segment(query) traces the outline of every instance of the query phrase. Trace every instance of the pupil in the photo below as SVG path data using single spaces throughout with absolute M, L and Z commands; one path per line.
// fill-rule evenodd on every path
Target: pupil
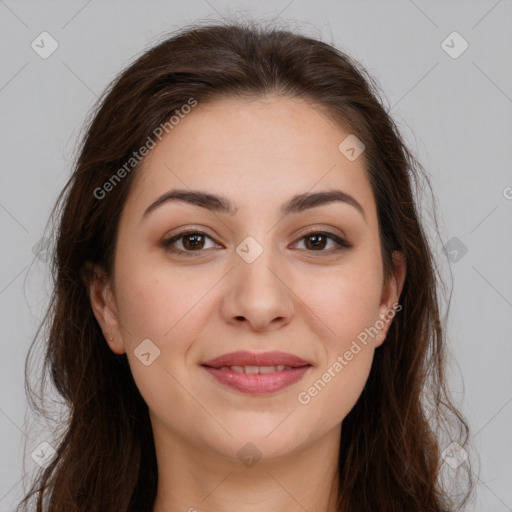
M 185 240 L 185 247 L 189 248 L 191 248 L 186 246 L 190 245 L 192 248 L 196 248 L 201 245 L 201 241 L 198 239 L 202 238 L 202 235 L 187 235 L 184 240 Z M 193 240 L 192 242 L 190 241 Z
M 323 235 L 312 235 L 308 237 L 308 239 L 309 241 L 314 240 L 312 245 L 316 248 L 320 247 L 323 248 L 323 243 L 319 240 L 323 238 L 325 243 L 325 239 Z

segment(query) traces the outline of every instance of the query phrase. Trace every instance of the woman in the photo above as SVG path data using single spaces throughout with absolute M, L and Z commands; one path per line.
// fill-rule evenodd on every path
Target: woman
M 451 499 L 441 485 L 442 453 L 448 444 L 435 429 L 449 415 L 465 434 L 449 449 L 465 447 L 469 429 L 445 391 L 443 334 L 439 318 L 435 264 L 416 209 L 412 189 L 422 169 L 402 142 L 397 128 L 379 101 L 371 81 L 357 63 L 329 45 L 291 32 L 247 24 L 190 27 L 152 48 L 130 65 L 105 92 L 86 131 L 74 173 L 56 205 L 59 222 L 54 260 L 55 291 L 47 319 L 49 327 L 46 366 L 71 411 L 53 461 L 47 465 L 24 502 L 36 497 L 38 511 L 84 511 L 265 510 L 446 512 L 459 509 L 469 498 L 472 481 L 467 461 L 457 466 L 468 471 L 469 485 L 464 500 Z

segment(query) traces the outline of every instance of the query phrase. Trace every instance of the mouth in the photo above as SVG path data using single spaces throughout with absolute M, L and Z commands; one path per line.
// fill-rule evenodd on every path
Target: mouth
M 264 366 L 242 365 L 237 365 L 217 367 L 213 367 L 206 365 L 204 366 L 221 370 L 228 370 L 239 373 L 254 374 L 267 374 L 276 372 L 280 372 L 293 369 L 298 367 L 286 366 L 288 365 Z M 303 366 L 309 366 L 308 364 Z
M 301 380 L 312 366 L 309 362 L 294 355 L 281 352 L 253 353 L 242 351 L 227 354 L 206 362 L 201 365 L 216 381 L 237 391 L 253 395 L 273 393 L 281 390 Z

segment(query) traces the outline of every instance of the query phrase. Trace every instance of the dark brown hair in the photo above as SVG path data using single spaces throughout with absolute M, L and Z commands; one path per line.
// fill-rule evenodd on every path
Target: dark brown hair
M 112 353 L 92 312 L 87 289 L 89 263 L 95 264 L 111 275 L 118 220 L 138 166 L 113 185 L 106 199 L 98 199 L 98 191 L 174 113 L 192 98 L 201 104 L 223 98 L 257 98 L 272 94 L 304 99 L 365 143 L 364 162 L 376 201 L 385 275 L 390 276 L 393 251 L 401 250 L 407 261 L 407 274 L 400 301 L 402 309 L 394 319 L 384 344 L 376 350 L 369 378 L 358 401 L 343 421 L 339 459 L 340 492 L 337 509 L 344 512 L 447 512 L 461 509 L 471 495 L 473 482 L 468 460 L 461 467 L 468 475 L 464 496 L 450 498 L 441 481 L 443 448 L 456 439 L 463 448 L 468 441 L 468 425 L 448 396 L 444 376 L 446 357 L 438 294 L 440 279 L 425 232 L 420 222 L 414 189 L 418 187 L 425 172 L 403 142 L 395 123 L 382 104 L 374 81 L 357 62 L 328 44 L 275 26 L 241 22 L 188 27 L 150 48 L 116 77 L 100 99 L 88 120 L 73 174 L 58 199 L 52 216 L 58 217 L 52 266 L 54 290 L 44 322 L 46 347 L 42 382 L 47 372 L 70 413 L 58 440 L 56 459 L 41 472 L 18 509 L 36 498 L 38 512 L 151 512 L 157 489 L 157 465 L 148 409 L 135 384 L 125 355 Z M 443 441 L 438 426 L 457 425 L 458 430 Z M 32 390 L 27 386 L 30 406 L 40 412 Z M 27 356 L 26 377 L 28 383 L 28 363 L 34 345 Z

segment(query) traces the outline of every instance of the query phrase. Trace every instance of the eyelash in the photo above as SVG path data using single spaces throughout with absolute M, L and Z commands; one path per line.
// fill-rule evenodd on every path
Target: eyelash
M 172 246 L 173 243 L 189 235 L 202 235 L 212 240 L 214 239 L 202 231 L 196 230 L 186 230 L 175 235 L 171 238 L 163 241 L 162 244 L 163 248 L 170 252 L 180 255 L 183 255 L 189 257 L 193 257 L 197 255 L 193 253 L 200 253 L 205 251 L 204 249 L 192 250 L 182 250 Z M 307 252 L 315 252 L 328 254 L 332 254 L 352 247 L 352 245 L 343 239 L 332 233 L 324 231 L 315 230 L 311 230 L 300 237 L 299 241 L 314 235 L 322 235 L 338 244 L 338 247 L 333 250 L 328 251 L 326 250 L 321 250 L 315 251 L 306 249 Z

